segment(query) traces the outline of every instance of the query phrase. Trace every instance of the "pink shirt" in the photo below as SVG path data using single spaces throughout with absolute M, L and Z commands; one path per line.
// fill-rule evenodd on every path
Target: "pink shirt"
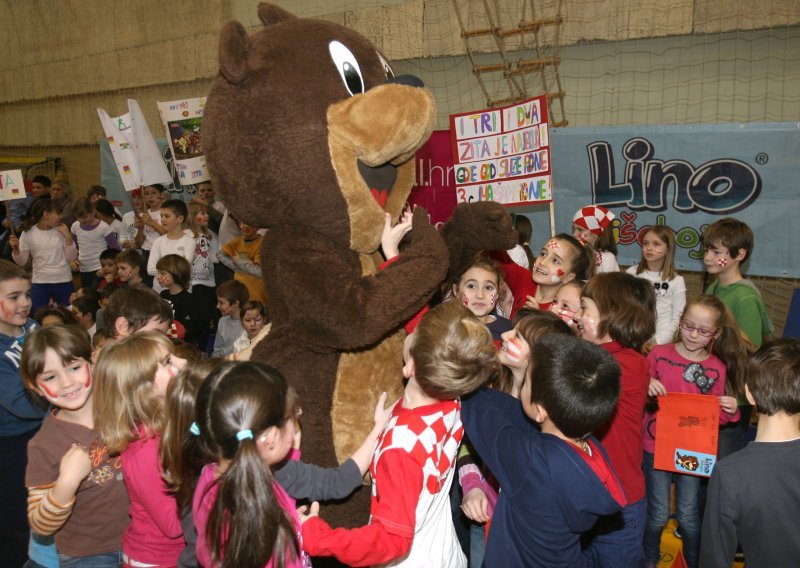
M 131 521 L 122 538 L 123 553 L 131 560 L 141 563 L 162 566 L 175 566 L 179 556 L 185 545 L 175 496 L 167 491 L 167 487 L 161 476 L 158 448 L 160 436 L 156 435 L 132 442 L 121 454 L 123 475 L 130 499 L 129 513 Z
M 195 490 L 193 501 L 193 513 L 194 523 L 197 530 L 196 557 L 201 566 L 212 566 L 211 553 L 208 547 L 206 531 L 210 515 L 216 500 L 219 486 L 216 482 L 215 472 L 217 464 L 209 464 L 203 468 Z M 302 548 L 302 541 L 300 535 L 300 524 L 296 509 L 295 501 L 288 495 L 278 483 L 273 482 L 273 489 L 278 503 L 282 509 L 288 513 L 296 529 L 299 541 Z M 302 568 L 311 566 L 308 556 L 302 551 L 298 558 L 292 559 L 287 556 L 284 564 L 286 568 Z M 271 558 L 264 567 L 271 568 L 275 565 Z
M 724 395 L 727 370 L 725 365 L 719 358 L 712 354 L 703 361 L 691 361 L 679 354 L 674 344 L 656 345 L 650 352 L 648 358 L 650 365 L 651 377 L 660 381 L 668 392 L 695 394 L 705 394 L 709 396 L 719 396 Z M 657 414 L 645 413 L 643 420 L 643 434 L 644 450 L 650 453 L 654 453 Z M 738 407 L 736 413 L 731 415 L 724 411 L 720 410 L 720 425 L 740 420 Z

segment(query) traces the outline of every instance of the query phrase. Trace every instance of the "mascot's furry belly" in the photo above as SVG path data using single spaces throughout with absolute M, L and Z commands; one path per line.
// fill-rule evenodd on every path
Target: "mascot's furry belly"
M 331 412 L 333 440 L 338 462 L 342 462 L 355 451 L 372 428 L 374 409 L 382 392 L 388 392 L 387 403 L 392 403 L 400 397 L 403 391 L 402 358 L 401 354 L 406 332 L 401 329 L 392 334 L 372 348 L 361 351 L 345 353 L 340 356 L 337 372 Z

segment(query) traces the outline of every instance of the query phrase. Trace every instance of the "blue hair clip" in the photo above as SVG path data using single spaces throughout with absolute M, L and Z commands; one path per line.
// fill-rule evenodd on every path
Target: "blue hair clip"
M 189 428 L 189 432 L 195 436 L 199 436 L 201 432 L 199 427 L 197 423 L 193 422 L 190 426 Z
M 251 430 L 249 429 L 244 429 L 237 432 L 236 437 L 238 441 L 242 441 L 246 439 L 253 439 L 253 434 Z

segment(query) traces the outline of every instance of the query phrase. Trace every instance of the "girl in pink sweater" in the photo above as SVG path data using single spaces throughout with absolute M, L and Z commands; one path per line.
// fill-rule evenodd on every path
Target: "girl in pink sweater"
M 720 406 L 719 425 L 740 420 L 736 395 L 743 387 L 743 370 L 747 362 L 748 344 L 732 315 L 721 301 L 714 296 L 702 295 L 689 301 L 679 320 L 679 342 L 654 346 L 648 356 L 650 367 L 649 396 L 654 397 L 664 396 L 669 392 L 697 394 L 717 397 Z M 701 477 L 654 469 L 655 438 L 657 414 L 648 412 L 644 417 L 644 465 L 647 499 L 647 520 L 644 542 L 647 561 L 657 565 L 660 557 L 661 534 L 670 514 L 671 481 L 675 481 L 675 511 L 680 527 L 683 543 L 683 552 L 688 568 L 696 568 L 699 564 L 700 536 L 701 527 L 699 494 Z
M 124 338 L 103 349 L 96 363 L 95 410 L 96 424 L 102 440 L 108 447 L 110 454 L 118 453 L 121 459 L 123 476 L 130 500 L 129 514 L 132 519 L 122 538 L 123 559 L 126 567 L 174 567 L 184 546 L 184 541 L 175 495 L 169 492 L 162 477 L 158 448 L 163 419 L 164 396 L 169 383 L 185 365 L 186 361 L 174 356 L 172 343 L 162 333 L 146 332 Z

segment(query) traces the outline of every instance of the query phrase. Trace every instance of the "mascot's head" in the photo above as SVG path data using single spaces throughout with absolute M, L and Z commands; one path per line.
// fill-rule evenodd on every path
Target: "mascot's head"
M 229 22 L 223 29 L 219 46 L 220 72 L 208 97 L 203 123 L 204 148 L 215 188 L 236 218 L 258 227 L 306 229 L 360 253 L 372 253 L 379 245 L 386 210 L 396 219 L 408 197 L 414 178 L 414 153 L 430 136 L 435 119 L 435 100 L 418 79 L 410 76 L 395 77 L 390 64 L 366 38 L 335 23 L 298 18 L 275 6 L 261 3 L 257 12 L 264 28 L 249 36 L 239 22 Z

